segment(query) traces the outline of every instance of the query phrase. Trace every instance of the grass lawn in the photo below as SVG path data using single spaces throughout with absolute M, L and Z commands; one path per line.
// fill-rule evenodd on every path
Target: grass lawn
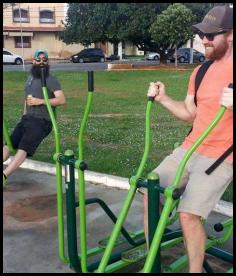
M 94 73 L 95 85 L 94 99 L 84 139 L 84 152 L 85 160 L 89 166 L 89 170 L 126 177 L 130 177 L 136 173 L 143 153 L 144 146 L 145 112 L 147 100 L 146 95 L 148 86 L 151 81 L 161 80 L 165 83 L 168 94 L 176 100 L 183 100 L 186 95 L 189 77 L 193 69 L 177 71 L 130 71 L 112 72 L 98 71 Z M 60 81 L 68 103 L 57 111 L 59 127 L 61 133 L 63 151 L 70 148 L 77 154 L 78 133 L 87 98 L 87 72 L 52 72 Z M 164 157 L 172 151 L 174 142 L 182 142 L 189 130 L 190 126 L 178 120 L 158 104 L 154 104 L 152 111 L 152 145 L 148 163 L 145 169 L 144 176 L 158 165 Z M 22 115 L 24 98 L 24 86 L 27 76 L 27 72 L 4 72 L 3 80 L 4 115 L 7 120 L 10 132 Z M 32 159 L 53 163 L 52 156 L 54 152 L 54 136 L 52 132 L 43 142 Z M 226 192 L 226 199 L 232 201 L 232 192 Z

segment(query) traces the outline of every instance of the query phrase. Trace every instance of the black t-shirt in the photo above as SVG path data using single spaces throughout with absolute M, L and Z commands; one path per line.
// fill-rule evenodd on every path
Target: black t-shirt
M 34 78 L 30 75 L 27 80 L 25 86 L 25 96 L 31 95 L 34 97 L 43 99 L 44 98 L 41 83 L 41 79 Z M 46 105 L 32 106 L 30 106 L 26 105 L 26 114 L 33 115 L 31 116 L 42 118 L 50 121 L 50 118 Z M 61 86 L 59 82 L 56 77 L 50 75 L 50 76 L 46 78 L 46 84 L 48 92 L 48 99 L 55 98 L 54 92 L 58 90 L 61 90 Z M 55 111 L 55 107 L 52 107 L 53 111 Z

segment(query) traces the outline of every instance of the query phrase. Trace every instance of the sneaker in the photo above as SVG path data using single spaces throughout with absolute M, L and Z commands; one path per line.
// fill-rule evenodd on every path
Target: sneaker
M 3 173 L 3 186 L 6 186 L 7 182 L 7 178 Z

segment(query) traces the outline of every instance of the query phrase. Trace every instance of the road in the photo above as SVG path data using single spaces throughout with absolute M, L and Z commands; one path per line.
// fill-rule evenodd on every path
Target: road
M 108 66 L 108 62 L 102 63 L 82 63 L 84 64 L 78 63 L 71 63 L 67 61 L 63 62 L 64 61 L 60 61 L 54 62 L 56 61 L 51 61 L 50 64 L 50 70 L 53 71 L 97 71 L 106 70 Z M 147 61 L 143 60 L 139 61 L 131 60 L 125 61 L 117 61 L 111 63 L 129 63 L 143 65 L 155 65 L 159 64 L 159 61 Z M 23 65 L 4 65 L 3 67 L 3 71 L 7 72 L 8 71 L 23 71 Z M 29 72 L 32 65 L 33 64 L 25 64 L 25 71 Z

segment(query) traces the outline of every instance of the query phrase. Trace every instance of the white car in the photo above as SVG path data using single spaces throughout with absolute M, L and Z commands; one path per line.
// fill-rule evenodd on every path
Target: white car
M 157 61 L 160 60 L 160 54 L 155 52 L 151 52 L 147 54 L 145 58 L 147 59 L 145 60 L 153 60 Z
M 11 52 L 5 49 L 3 49 L 3 63 L 15 64 L 20 65 L 23 63 L 23 59 L 22 57 Z

